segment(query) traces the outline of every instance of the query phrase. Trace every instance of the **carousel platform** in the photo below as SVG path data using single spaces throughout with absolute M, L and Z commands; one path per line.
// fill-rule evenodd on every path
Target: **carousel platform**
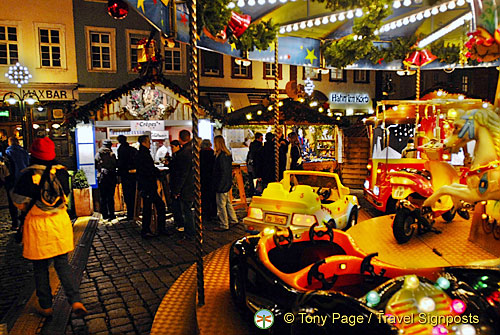
M 238 309 L 232 301 L 229 286 L 229 255 L 230 243 L 206 256 L 204 262 L 205 290 L 205 306 L 196 306 L 196 264 L 192 265 L 175 283 L 165 296 L 156 314 L 150 334 L 213 334 L 218 335 L 221 331 L 229 335 L 259 334 L 258 329 Z M 456 219 L 451 223 L 437 222 L 435 227 L 443 232 L 441 234 L 431 233 L 413 237 L 409 242 L 400 246 L 393 237 L 391 225 L 393 217 L 389 215 L 369 219 L 367 215 L 359 218 L 367 218 L 348 231 L 360 248 L 369 253 L 378 252 L 380 259 L 393 264 L 406 267 L 423 267 L 463 265 L 473 262 L 483 261 L 498 258 L 468 240 L 470 222 L 462 219 Z

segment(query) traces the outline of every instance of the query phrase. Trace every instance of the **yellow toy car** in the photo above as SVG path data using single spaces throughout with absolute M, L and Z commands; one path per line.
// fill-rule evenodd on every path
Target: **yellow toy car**
M 357 223 L 358 213 L 358 201 L 356 196 L 350 195 L 349 188 L 342 185 L 338 175 L 334 173 L 299 170 L 284 171 L 283 179 L 279 182 L 269 183 L 261 196 L 253 196 L 247 215 L 243 221 L 249 231 L 261 231 L 268 227 L 290 228 L 294 230 L 301 229 L 308 229 L 313 225 L 323 226 L 327 224 L 337 229 L 346 230 Z

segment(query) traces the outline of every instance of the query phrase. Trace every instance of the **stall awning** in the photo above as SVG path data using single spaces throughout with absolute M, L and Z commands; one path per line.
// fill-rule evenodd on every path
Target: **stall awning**
M 228 93 L 231 104 L 234 110 L 238 110 L 249 105 L 250 105 L 249 98 L 248 100 L 248 95 L 245 93 Z

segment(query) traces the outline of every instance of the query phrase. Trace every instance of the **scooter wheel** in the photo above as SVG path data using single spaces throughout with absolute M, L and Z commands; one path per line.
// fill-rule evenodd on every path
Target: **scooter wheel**
M 454 218 L 457 212 L 455 211 L 449 210 L 441 215 L 444 220 L 449 223 L 449 222 L 453 221 Z
M 405 208 L 398 208 L 393 222 L 393 234 L 395 238 L 399 244 L 403 244 L 409 241 L 413 235 L 415 231 L 415 218 L 411 214 L 410 210 Z

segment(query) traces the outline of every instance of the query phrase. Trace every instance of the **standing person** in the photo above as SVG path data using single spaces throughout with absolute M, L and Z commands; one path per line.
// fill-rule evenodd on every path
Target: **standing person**
M 250 182 L 250 193 L 252 196 L 255 195 L 254 179 L 256 179 L 256 165 L 255 161 L 259 159 L 258 154 L 259 150 L 263 147 L 263 134 L 258 131 L 255 135 L 255 140 L 250 143 L 249 150 L 246 161 L 248 174 Z
M 205 139 L 201 142 L 200 155 L 200 168 L 201 190 L 201 199 L 202 217 L 203 221 L 208 221 L 216 216 L 216 196 L 213 187 L 213 170 L 215 159 L 214 151 L 210 140 Z
M 51 260 L 53 260 L 55 269 L 74 313 L 81 317 L 85 315 L 87 311 L 81 301 L 78 287 L 73 278 L 72 270 L 68 262 L 67 254 L 74 249 L 73 238 L 73 229 L 71 221 L 66 210 L 66 201 L 70 191 L 68 179 L 69 175 L 63 166 L 59 165 L 55 162 L 55 144 L 48 138 L 36 138 L 31 147 L 31 164 L 21 175 L 13 190 L 13 201 L 20 210 L 28 212 L 24 220 L 23 233 L 23 257 L 32 261 L 37 295 L 40 307 L 39 313 L 47 317 L 53 314 L 52 301 L 48 267 Z
M 266 141 L 263 146 L 258 153 L 259 158 L 256 162 L 256 176 L 261 180 L 263 185 L 263 189 L 266 188 L 268 183 L 276 181 L 275 174 L 275 138 L 274 134 L 269 132 L 265 136 Z
M 238 220 L 233 207 L 229 198 L 229 192 L 232 186 L 232 158 L 231 153 L 225 144 L 224 138 L 220 135 L 214 136 L 215 157 L 214 171 L 213 175 L 214 187 L 216 193 L 217 213 L 219 220 L 219 227 L 214 228 L 213 231 L 221 232 L 229 230 L 230 225 L 233 226 L 238 224 Z M 232 222 L 229 224 L 229 220 Z
M 170 154 L 168 149 L 169 143 L 168 139 L 166 140 L 164 140 L 163 144 L 156 152 L 155 156 L 155 160 L 156 162 L 160 162 L 168 155 L 166 154 Z
M 116 218 L 114 210 L 114 197 L 117 180 L 116 167 L 117 169 L 117 161 L 115 155 L 111 149 L 112 144 L 111 140 L 107 139 L 103 141 L 103 146 L 98 151 L 95 157 L 95 162 L 98 175 L 98 186 L 100 198 L 100 210 L 104 220 L 110 220 L 114 223 L 116 223 Z
M 290 141 L 289 143 L 289 138 L 285 139 L 284 137 L 280 137 L 279 144 L 279 179 L 280 181 L 283 177 L 283 173 L 287 168 L 287 155 L 289 147 Z
M 171 202 L 169 205 L 174 217 L 174 223 L 175 221 L 177 231 L 184 232 L 184 221 L 180 202 L 180 198 L 174 199 L 172 190 L 176 188 L 175 184 L 180 180 L 180 170 L 177 164 L 177 154 L 181 148 L 180 142 L 177 140 L 172 140 L 170 144 L 172 152 L 172 157 L 165 162 L 168 166 L 170 196 Z
M 302 169 L 302 151 L 298 136 L 296 132 L 291 132 L 288 136 L 289 145 L 287 146 L 286 163 L 286 170 L 298 170 Z
M 0 129 L 0 151 L 2 155 L 5 154 L 5 151 L 9 145 L 8 142 L 7 136 L 7 132 L 3 129 Z
M 126 136 L 120 134 L 117 139 L 120 144 L 120 146 L 117 151 L 118 155 L 117 166 L 118 164 L 118 172 L 121 180 L 124 198 L 127 209 L 127 220 L 134 220 L 135 195 L 136 191 L 135 161 L 137 150 L 128 144 Z
M 21 147 L 16 137 L 9 137 L 8 142 L 9 146 L 6 148 L 5 153 L 10 164 L 10 176 L 6 178 L 5 188 L 6 187 L 9 210 L 12 222 L 12 230 L 17 229 L 18 223 L 18 209 L 14 204 L 10 193 L 14 186 L 17 181 L 21 175 L 21 171 L 26 168 L 29 164 L 29 156 L 28 152 Z
M 194 176 L 192 162 L 192 146 L 191 135 L 188 130 L 181 130 L 179 133 L 179 143 L 181 144 L 181 148 L 176 155 L 176 169 L 178 169 L 177 180 L 171 184 L 172 197 L 180 206 L 180 212 L 182 213 L 184 228 L 184 239 L 193 240 L 195 235 L 194 219 L 193 218 L 192 210 L 194 199 Z
M 136 157 L 136 165 L 138 188 L 143 201 L 143 212 L 141 237 L 145 238 L 149 238 L 154 236 L 150 229 L 152 210 L 152 205 L 154 204 L 157 213 L 158 231 L 160 234 L 165 233 L 165 217 L 166 213 L 165 204 L 157 191 L 157 179 L 159 176 L 159 170 L 155 167 L 153 159 L 150 153 L 150 137 L 146 135 L 141 135 L 138 140 L 140 144 L 139 150 Z

